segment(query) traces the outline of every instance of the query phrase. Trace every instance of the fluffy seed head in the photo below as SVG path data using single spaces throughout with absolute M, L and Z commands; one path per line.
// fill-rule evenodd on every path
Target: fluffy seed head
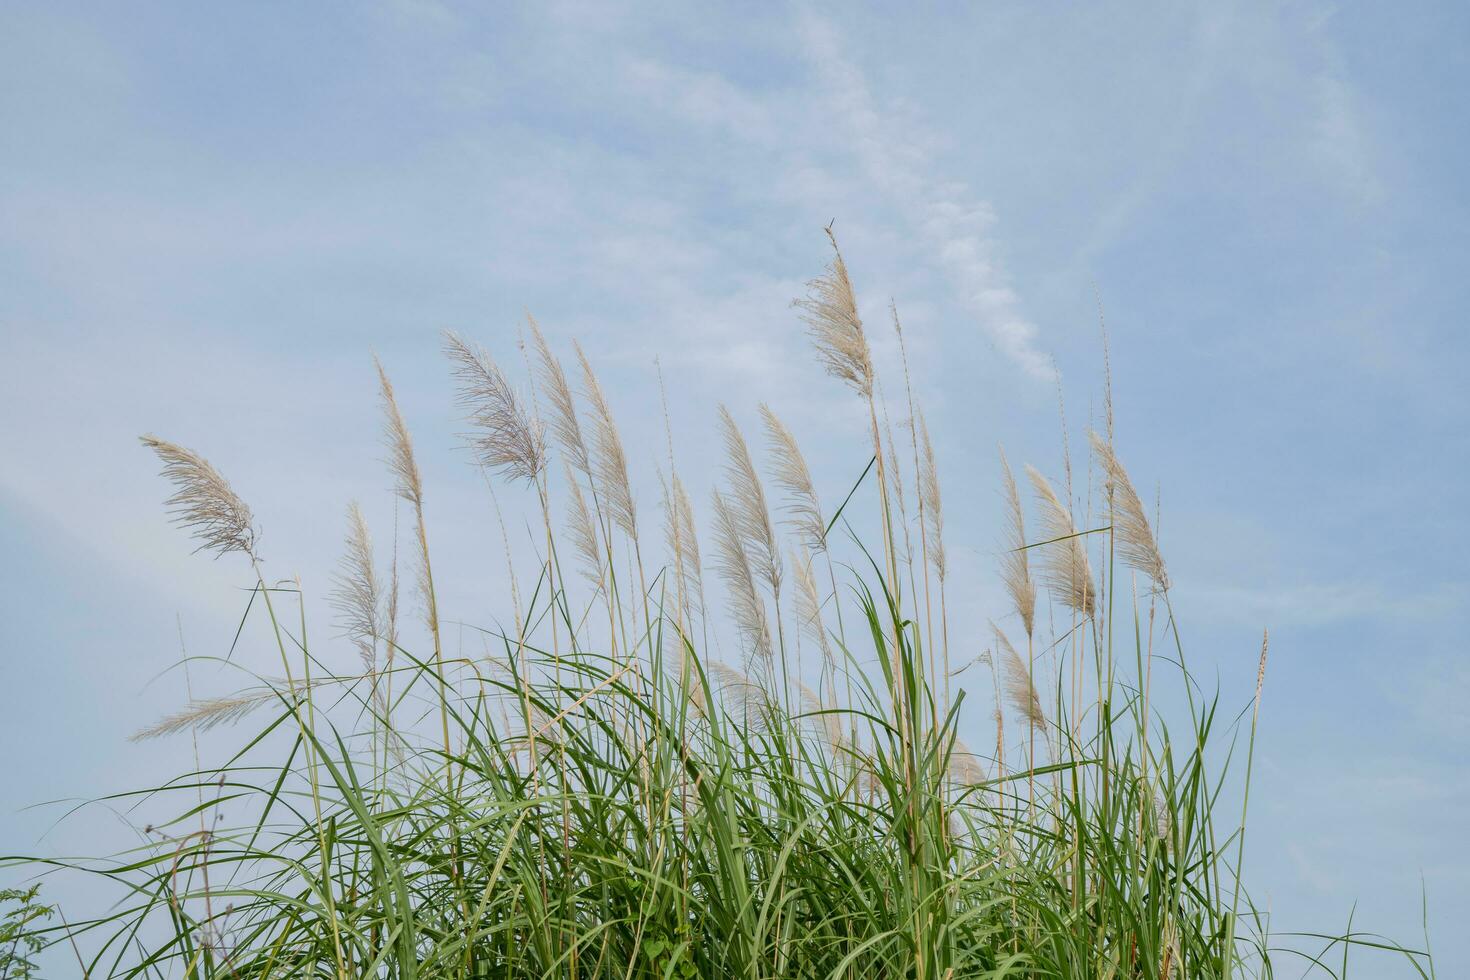
M 381 623 L 381 592 L 374 562 L 371 538 L 359 506 L 355 501 L 348 507 L 348 530 L 345 543 L 345 550 L 334 578 L 336 588 L 329 601 L 339 614 L 339 622 L 345 634 L 355 645 L 366 670 L 370 672 L 376 668 L 377 642 L 383 631 Z
M 395 478 L 395 493 L 418 508 L 422 508 L 423 494 L 421 477 L 415 458 L 410 434 L 397 404 L 394 389 L 380 361 L 375 357 L 374 362 L 380 379 L 380 392 L 385 418 L 385 441 L 389 450 L 389 467 Z
M 1091 432 L 1090 437 L 1094 454 L 1104 474 L 1111 504 L 1111 522 L 1118 555 L 1124 563 L 1149 576 L 1160 589 L 1168 590 L 1169 581 L 1164 562 L 1142 503 L 1129 477 L 1110 444 L 1095 432 Z
M 1027 665 L 1017 653 L 1002 631 L 991 623 L 1004 667 L 1004 692 L 1013 709 L 1042 734 L 1046 732 L 1046 717 Z
M 833 260 L 822 275 L 807 283 L 807 296 L 793 303 L 802 312 L 809 334 L 828 373 L 843 381 L 865 397 L 871 395 L 873 387 L 873 369 L 870 352 L 845 264 L 832 232 L 828 230 L 834 253 Z
M 766 690 L 741 671 L 719 662 L 711 662 L 707 665 L 713 687 L 732 718 L 736 718 L 753 731 L 766 731 L 774 708 Z
M 192 729 L 206 731 L 216 727 L 237 722 L 262 707 L 275 703 L 280 704 L 287 696 L 286 691 L 292 690 L 298 695 L 306 690 L 306 684 L 298 681 L 293 689 L 284 680 L 267 682 L 269 686 L 249 689 L 229 696 L 196 699 L 189 702 L 185 708 L 163 718 L 156 723 L 131 735 L 130 740 L 136 742 L 177 734 Z
M 1069 510 L 1062 502 L 1049 482 L 1035 469 L 1028 466 L 1027 471 L 1041 505 L 1043 540 L 1047 542 L 1043 547 L 1043 569 L 1049 586 L 1060 601 L 1085 617 L 1092 617 L 1095 607 L 1095 594 L 1090 566 L 1081 538 L 1077 533 Z
M 529 415 L 500 369 L 484 350 L 470 344 L 452 332 L 445 332 L 444 350 L 454 365 L 454 374 L 458 382 L 458 401 L 468 413 L 468 421 L 478 430 L 467 439 L 482 465 L 509 478 L 534 482 L 545 466 L 545 437 L 540 423 Z
M 840 749 L 846 743 L 839 714 L 829 709 L 818 695 L 805 684 L 798 681 L 799 697 L 802 711 L 811 716 L 810 720 L 815 724 L 827 745 L 834 751 Z
M 163 475 L 175 487 L 175 493 L 165 501 L 174 523 L 188 531 L 199 543 L 199 550 L 209 550 L 221 555 L 231 552 L 240 552 L 253 556 L 257 534 L 252 525 L 253 518 L 249 507 L 237 496 L 223 476 L 205 459 L 193 451 L 150 435 L 141 436 L 141 442 L 153 451 L 164 464 Z
M 703 615 L 700 599 L 702 573 L 696 526 L 690 499 L 676 472 L 664 489 L 665 525 L 665 539 L 679 579 L 684 601 L 697 615 Z
M 1029 554 L 1024 529 L 1024 513 L 1016 482 L 1003 451 L 1000 452 L 1007 508 L 1001 565 L 1004 584 L 1028 637 L 1033 635 L 1036 597 L 1036 586 L 1030 575 Z
M 774 462 L 775 480 L 788 494 L 788 500 L 784 508 L 788 515 L 787 522 L 808 547 L 815 552 L 826 549 L 826 526 L 820 504 L 809 468 L 797 442 L 790 430 L 768 406 L 762 403 L 760 408 Z
M 597 588 L 601 588 L 603 581 L 603 566 L 595 524 L 579 483 L 569 464 L 564 464 L 565 476 L 568 489 L 568 510 L 567 525 L 575 548 L 581 561 L 583 575 Z
M 550 426 L 571 465 L 590 478 L 592 474 L 588 449 L 584 439 L 571 388 L 560 362 L 551 351 L 535 319 L 528 315 L 527 319 L 540 365 L 543 395 L 548 403 Z
M 972 786 L 985 782 L 987 777 L 978 758 L 961 739 L 956 738 L 951 749 L 948 765 L 948 775 L 951 781 L 960 786 Z
M 727 455 L 726 470 L 730 485 L 729 501 L 741 536 L 757 570 L 773 591 L 779 591 L 782 574 L 780 556 L 764 490 L 742 434 L 727 408 L 722 405 L 719 410 L 721 427 Z
M 725 581 L 730 595 L 732 615 L 749 651 L 748 662 L 758 662 L 765 669 L 770 670 L 772 655 L 771 635 L 764 603 L 757 591 L 755 577 L 735 512 L 723 494 L 716 491 L 712 495 L 716 545 L 716 567 Z
M 631 537 L 637 537 L 636 512 L 629 479 L 627 462 L 621 439 L 604 392 L 589 362 L 580 346 L 573 343 L 583 371 L 584 392 L 592 408 L 597 488 L 606 500 L 613 520 Z
M 943 509 L 935 453 L 924 416 L 920 411 L 916 419 L 921 451 L 921 485 L 930 559 L 941 582 L 945 579 L 947 571 L 947 558 L 943 541 Z
M 801 632 L 817 643 L 827 671 L 835 670 L 833 654 L 822 620 L 821 609 L 822 604 L 810 562 L 793 553 L 790 557 L 792 566 L 795 570 L 797 615 Z

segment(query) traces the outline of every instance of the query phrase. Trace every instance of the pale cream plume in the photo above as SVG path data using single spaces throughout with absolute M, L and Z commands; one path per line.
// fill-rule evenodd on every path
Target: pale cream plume
M 519 729 L 522 733 L 519 737 L 507 739 L 504 744 L 512 757 L 526 750 L 534 760 L 538 746 L 545 744 L 560 745 L 563 741 L 563 720 L 552 716 L 527 696 L 515 697 L 504 695 L 500 698 L 502 718 L 507 729 Z
M 694 615 L 702 616 L 702 576 L 699 546 L 691 502 L 676 472 L 669 483 L 664 485 L 665 527 L 665 538 L 668 549 L 674 560 L 675 572 L 679 577 L 680 591 Z
M 722 404 L 719 409 L 721 426 L 727 457 L 726 469 L 730 484 L 729 498 L 740 534 L 759 574 L 774 592 L 779 593 L 782 575 L 782 567 L 774 528 L 764 490 L 743 436 L 728 409 Z
M 844 381 L 865 397 L 870 397 L 873 389 L 873 367 L 870 352 L 845 263 L 832 233 L 829 228 L 827 233 L 832 244 L 834 257 L 824 274 L 807 283 L 808 295 L 793 304 L 803 312 L 809 334 L 828 373 Z
M 409 432 L 398 406 L 393 387 L 381 364 L 375 356 L 374 361 L 380 379 L 380 393 L 385 415 L 385 434 L 390 454 L 389 463 L 396 480 L 395 492 L 414 506 L 415 532 L 419 560 L 418 571 L 419 586 L 425 608 L 425 620 L 433 641 L 433 661 L 439 685 L 441 725 L 444 751 L 447 758 L 452 751 L 448 721 L 449 709 L 448 686 L 444 671 L 442 642 L 424 512 L 422 480 L 416 461 Z M 446 761 L 445 780 L 452 780 L 452 764 Z
M 626 457 L 621 439 L 604 392 L 583 350 L 574 341 L 574 347 L 583 371 L 584 393 L 592 406 L 594 458 L 598 493 L 607 503 L 612 518 L 630 538 L 637 538 L 636 510 L 631 488 Z
M 339 621 L 346 635 L 356 647 L 366 670 L 371 673 L 377 669 L 377 642 L 383 633 L 381 588 L 375 566 L 371 538 L 359 505 L 354 501 L 348 507 L 348 529 L 345 552 L 339 562 L 339 569 L 333 576 L 336 588 L 328 600 L 340 617 Z
M 385 417 L 385 438 L 389 451 L 389 465 L 396 481 L 395 492 L 414 507 L 416 536 L 419 562 L 417 569 L 418 588 L 425 605 L 426 624 L 437 640 L 439 627 L 423 512 L 423 492 L 421 476 L 417 465 L 410 434 L 397 404 L 394 389 L 381 364 L 375 360 L 380 380 L 380 391 Z
M 937 670 L 943 678 L 944 710 L 948 711 L 951 701 L 951 673 L 948 647 L 947 582 L 947 555 L 944 538 L 943 503 L 937 471 L 937 459 L 924 414 L 920 410 L 916 415 L 916 434 L 922 450 L 921 483 L 922 515 L 927 525 L 925 546 L 929 559 L 935 570 L 938 583 L 940 614 L 940 647 L 942 654 L 939 664 L 935 666 L 931 652 L 931 671 Z M 928 614 L 928 578 L 926 573 L 925 579 L 926 599 L 926 617 Z M 936 647 L 930 639 L 931 651 Z
M 1165 565 L 1143 505 L 1125 469 L 1117 457 L 1112 446 L 1095 432 L 1089 432 L 1092 448 L 1106 479 L 1111 505 L 1110 518 L 1119 558 L 1126 564 L 1149 576 L 1160 589 L 1168 590 L 1169 580 Z
M 1031 727 L 1044 734 L 1047 727 L 1047 722 L 1040 698 L 1032 682 L 1027 665 L 1017 653 L 1002 631 L 991 623 L 1004 665 L 1004 687 L 1006 696 L 1013 709 L 1024 718 Z
M 699 614 L 703 616 L 703 589 L 702 560 L 692 502 L 678 474 L 674 473 L 672 477 L 673 501 L 678 522 L 681 528 L 681 539 L 689 577 L 697 586 L 696 591 L 699 597 Z
M 874 396 L 875 377 L 871 354 L 844 259 L 829 225 L 825 230 L 833 249 L 833 259 L 824 274 L 807 283 L 807 296 L 792 302 L 802 313 L 818 355 L 829 374 L 843 381 L 862 396 L 867 404 L 880 499 L 880 526 L 882 530 L 884 557 L 889 585 L 894 597 L 900 593 L 897 553 L 888 498 L 890 479 Z M 904 677 L 899 660 L 899 642 L 895 626 L 886 628 L 893 676 Z M 901 713 L 905 695 L 900 693 L 898 704 Z M 908 730 L 900 723 L 900 733 Z
M 796 609 L 801 632 L 818 644 L 825 670 L 829 674 L 835 671 L 835 664 L 831 648 L 821 616 L 821 600 L 809 560 L 804 560 L 794 553 L 790 556 L 796 582 Z
M 835 706 L 825 705 L 820 697 L 805 684 L 798 681 L 799 697 L 802 712 L 812 716 L 811 721 L 818 726 L 824 740 L 833 751 L 841 749 L 845 743 L 845 739 L 839 714 L 832 710 Z
M 917 417 L 919 443 L 922 451 L 921 468 L 921 484 L 925 519 L 927 524 L 929 557 L 942 584 L 947 576 L 947 555 L 944 547 L 942 498 L 938 479 L 935 453 L 923 412 L 918 412 Z
M 725 705 L 727 713 L 737 716 L 745 724 L 755 731 L 766 731 L 773 704 L 765 689 L 744 673 L 720 662 L 710 661 L 707 666 L 716 694 Z M 738 709 L 738 715 L 729 709 Z
M 188 531 L 200 543 L 199 550 L 210 550 L 220 555 L 239 551 L 254 559 L 257 534 L 252 525 L 253 517 L 249 508 L 219 472 L 205 459 L 197 453 L 151 435 L 141 436 L 141 442 L 153 451 L 164 464 L 163 475 L 175 488 L 175 492 L 166 502 L 174 523 Z
M 987 778 L 985 771 L 978 758 L 961 739 L 956 737 L 952 746 L 949 759 L 947 775 L 957 786 L 974 786 L 985 782 Z
M 763 402 L 760 407 L 774 463 L 775 482 L 788 493 L 788 501 L 783 509 L 788 513 L 787 522 L 810 550 L 820 552 L 826 549 L 826 523 L 808 465 L 793 434 L 784 422 Z
M 987 648 L 978 658 L 979 662 L 989 666 L 992 674 L 993 704 L 993 717 L 996 727 L 996 760 L 1000 772 L 1005 773 L 1005 734 L 1004 713 L 1002 709 L 1002 683 L 996 654 Z
M 724 496 L 716 490 L 712 497 L 713 502 L 717 556 L 715 566 L 725 580 L 730 597 L 733 619 L 746 642 L 750 660 L 758 661 L 767 671 L 772 667 L 772 641 L 765 607 L 756 587 L 756 581 L 736 515 Z
M 691 648 L 693 642 L 676 628 L 665 628 L 660 631 L 660 640 L 664 669 L 669 672 L 674 690 L 685 691 L 686 682 L 689 703 L 701 716 L 708 717 L 704 687 L 694 667 L 694 655 Z
M 565 478 L 568 489 L 568 511 L 567 524 L 574 547 L 581 561 L 583 574 L 597 590 L 602 588 L 604 577 L 602 559 L 595 524 L 580 485 L 569 464 L 564 461 Z
M 1036 586 L 1030 575 L 1029 551 L 1024 531 L 1024 511 L 1015 479 L 1002 448 L 1000 453 L 1007 507 L 1005 525 L 1004 548 L 1001 559 L 1002 575 L 1005 587 L 1028 637 L 1033 636 L 1036 598 Z
M 1049 482 L 1033 467 L 1027 466 L 1027 472 L 1042 506 L 1042 552 L 1043 570 L 1048 584 L 1060 601 L 1085 617 L 1091 617 L 1095 610 L 1095 592 L 1085 548 L 1073 522 L 1070 510 L 1064 505 Z
M 550 406 L 550 426 L 571 465 L 590 478 L 592 474 L 588 449 L 582 431 L 571 388 L 560 362 L 551 351 L 535 319 L 528 315 L 527 319 L 540 363 L 542 390 Z
M 879 399 L 882 406 L 882 417 L 886 440 L 882 469 L 888 481 L 888 487 L 898 505 L 898 523 L 902 530 L 903 544 L 903 559 L 909 566 L 912 578 L 913 551 L 907 507 L 907 499 L 903 469 L 898 457 L 898 442 L 894 436 L 886 401 L 881 383 L 878 387 Z M 894 540 L 895 549 L 899 543 Z
M 394 492 L 416 508 L 422 507 L 423 495 L 421 477 L 413 451 L 411 437 L 397 404 L 393 387 L 380 362 L 375 357 L 374 362 L 379 376 L 381 399 L 385 415 L 385 439 L 390 455 L 388 462 L 395 479 Z
M 398 623 L 400 592 L 400 582 L 398 552 L 398 513 L 395 505 L 393 544 L 391 559 L 388 591 L 386 599 L 385 630 L 386 649 L 385 654 L 385 666 L 390 667 L 395 657 L 398 638 Z
M 535 482 L 545 466 L 545 438 L 540 424 L 527 412 L 503 373 L 487 353 L 451 332 L 445 332 L 444 351 L 455 365 L 454 373 L 459 383 L 458 401 L 468 412 L 468 420 L 478 431 L 467 440 L 483 466 L 508 478 Z
M 280 704 L 288 697 L 286 690 L 292 691 L 297 698 L 306 691 L 306 685 L 300 681 L 293 684 L 283 681 L 266 681 L 268 686 L 250 689 L 229 696 L 194 699 L 183 709 L 165 717 L 153 725 L 131 735 L 130 740 L 136 742 L 172 735 L 191 730 L 206 731 L 215 727 L 238 722 L 258 709 L 273 703 Z M 314 681 L 313 688 L 325 682 Z

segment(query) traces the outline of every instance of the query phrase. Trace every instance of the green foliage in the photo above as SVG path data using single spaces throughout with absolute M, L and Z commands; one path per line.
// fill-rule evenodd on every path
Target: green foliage
M 35 964 L 30 958 L 44 947 L 44 939 L 38 934 L 37 925 L 54 914 L 54 908 L 38 901 L 40 886 L 35 884 L 26 890 L 10 889 L 0 890 L 0 980 L 27 980 L 37 976 Z

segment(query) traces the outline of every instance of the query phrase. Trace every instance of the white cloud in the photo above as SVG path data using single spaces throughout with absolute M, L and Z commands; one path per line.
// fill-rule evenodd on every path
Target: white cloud
M 810 15 L 803 18 L 799 28 L 825 88 L 825 98 L 867 177 L 890 194 L 900 213 L 910 217 L 932 256 L 944 269 L 963 306 L 976 317 L 981 328 L 998 349 L 1034 379 L 1049 381 L 1055 377 L 1051 359 L 1038 349 L 1039 330 L 1023 313 L 1022 303 L 999 256 L 1001 246 L 992 231 L 997 219 L 990 203 L 979 198 L 963 183 L 934 176 L 931 149 L 934 139 L 916 120 L 904 118 L 894 107 L 879 104 L 862 72 L 844 53 L 836 30 L 827 22 Z

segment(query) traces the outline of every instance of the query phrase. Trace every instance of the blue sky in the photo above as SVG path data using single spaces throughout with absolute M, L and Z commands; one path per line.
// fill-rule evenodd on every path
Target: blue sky
M 0 742 L 11 748 L 0 803 L 0 849 L 70 853 L 130 839 L 124 818 L 94 811 L 51 830 L 57 812 L 26 805 L 144 784 L 188 761 L 183 745 L 129 745 L 124 736 L 182 699 L 179 631 L 192 654 L 218 654 L 240 609 L 241 568 L 197 556 L 165 522 L 155 466 L 135 442 L 147 430 L 204 450 L 257 510 L 271 567 L 325 593 L 350 497 L 382 528 L 392 512 L 380 461 L 370 352 L 389 367 L 419 442 L 451 605 L 468 621 L 505 616 L 499 536 L 483 487 L 453 448 L 458 424 L 437 333 L 459 329 L 515 363 L 518 319 L 530 309 L 558 345 L 578 336 L 598 364 L 640 470 L 640 500 L 654 509 L 662 436 L 654 356 L 665 371 L 684 471 L 711 475 L 714 407 L 724 400 L 749 424 L 761 399 L 793 421 L 827 487 L 861 469 L 860 417 L 812 360 L 789 302 L 827 258 L 821 228 L 834 218 L 871 324 L 894 298 L 904 318 L 913 374 L 942 455 L 961 620 L 999 613 L 995 444 L 1055 475 L 1063 457 L 1053 370 L 1060 372 L 1073 448 L 1101 411 L 1100 303 L 1109 327 L 1120 455 L 1162 504 L 1161 535 L 1193 659 L 1236 705 L 1249 698 L 1261 628 L 1273 633 L 1248 858 L 1249 885 L 1279 928 L 1329 931 L 1354 921 L 1417 942 L 1422 873 L 1441 977 L 1470 972 L 1470 870 L 1461 829 L 1470 796 L 1467 467 L 1470 219 L 1470 10 L 1459 4 L 924 4 L 899 15 L 882 6 L 540 4 L 492 9 L 403 0 L 382 4 L 6 4 L 0 14 L 0 607 Z M 192 678 L 216 693 L 234 682 L 222 671 Z M 894 364 L 892 337 L 874 328 L 878 357 Z

